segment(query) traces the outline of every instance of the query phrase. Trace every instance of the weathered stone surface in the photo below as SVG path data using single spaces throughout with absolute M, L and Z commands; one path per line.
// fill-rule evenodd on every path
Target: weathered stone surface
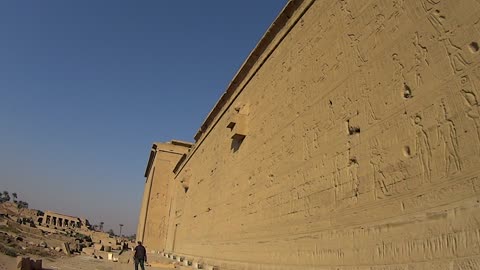
M 87 255 L 93 255 L 95 253 L 95 249 L 90 247 L 86 247 L 82 249 L 82 253 L 86 254 Z
M 32 268 L 31 261 L 29 257 L 20 257 L 20 256 L 16 258 L 17 260 L 17 270 L 32 270 Z
M 16 267 L 17 269 L 21 269 L 22 267 L 24 258 L 20 256 L 17 256 L 16 259 Z
M 42 267 L 43 261 L 41 260 L 31 260 L 31 262 L 32 270 L 41 270 L 44 268 Z
M 104 249 L 104 245 L 102 244 L 97 243 L 93 245 L 94 249 L 99 251 L 103 251 Z
M 105 245 L 103 250 L 107 252 L 111 252 L 112 248 L 110 245 Z
M 475 269 L 480 253 L 478 242 L 480 210 L 478 198 L 480 194 L 480 52 L 480 2 L 474 0 L 456 1 L 437 0 L 361 1 L 307 1 L 291 1 L 247 61 L 222 99 L 212 111 L 196 136 L 196 143 L 179 165 L 148 172 L 138 236 L 148 239 L 152 235 L 163 235 L 155 249 L 212 260 L 207 263 L 239 269 L 366 269 L 372 270 L 415 269 Z M 232 139 L 232 122 L 240 113 L 245 119 L 245 137 L 239 141 Z M 154 212 L 145 211 L 158 194 L 160 202 Z M 157 223 L 159 229 L 150 233 L 149 220 Z M 157 156 L 151 163 L 162 162 Z
M 66 255 L 70 255 L 71 253 L 70 244 L 66 242 L 64 242 L 63 245 L 63 250 Z
M 165 177 L 173 178 L 173 174 L 172 170 L 175 165 L 188 150 L 192 144 L 176 141 L 172 141 L 168 143 L 155 143 L 152 147 L 149 163 L 145 175 L 150 174 L 145 184 L 145 189 L 139 221 L 139 225 L 137 231 L 137 239 L 143 242 L 143 245 L 150 250 L 163 250 L 165 245 L 168 226 L 168 211 L 171 201 L 168 192 L 172 185 Z M 146 215 L 147 211 L 150 214 Z

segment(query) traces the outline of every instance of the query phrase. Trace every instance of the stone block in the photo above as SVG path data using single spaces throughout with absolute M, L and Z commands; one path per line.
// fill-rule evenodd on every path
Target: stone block
M 18 270 L 32 270 L 30 258 L 28 257 L 17 257 L 17 261 L 16 268 Z
M 63 250 L 66 255 L 70 255 L 71 253 L 70 244 L 66 242 L 64 242 L 63 245 Z
M 103 259 L 107 260 L 108 256 L 108 252 L 102 251 L 95 251 L 95 256 L 96 254 L 99 259 Z
M 195 262 L 195 260 L 192 264 L 192 267 L 195 269 L 203 269 L 203 264 L 200 262 Z
M 186 259 L 183 261 L 183 265 L 186 266 L 192 266 L 193 263 L 192 260 Z
M 82 249 L 82 253 L 85 253 L 87 255 L 94 255 L 95 251 L 94 248 L 90 247 L 86 247 Z
M 95 243 L 93 246 L 95 250 L 102 251 L 104 250 L 104 245 L 99 243 Z
M 43 261 L 39 259 L 40 260 L 31 260 L 31 266 L 32 270 L 42 270 L 43 268 L 42 263 L 43 265 Z
M 23 257 L 19 256 L 17 257 L 16 258 L 16 267 L 17 269 L 21 269 L 22 267 Z

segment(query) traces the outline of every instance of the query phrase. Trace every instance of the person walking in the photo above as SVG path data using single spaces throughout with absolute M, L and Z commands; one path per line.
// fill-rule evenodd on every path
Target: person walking
M 141 269 L 144 270 L 145 270 L 145 266 L 144 266 L 147 261 L 147 259 L 146 250 L 141 241 L 138 241 L 137 244 L 138 244 L 134 249 L 135 253 L 134 254 L 134 258 L 135 270 L 138 270 L 138 265 L 140 264 Z

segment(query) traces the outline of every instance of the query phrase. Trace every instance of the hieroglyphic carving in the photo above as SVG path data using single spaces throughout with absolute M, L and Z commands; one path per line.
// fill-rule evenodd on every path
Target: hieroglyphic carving
M 328 63 L 323 63 L 321 67 L 320 72 L 319 81 L 324 81 L 326 79 L 328 71 L 329 66 Z
M 477 136 L 477 147 L 480 147 L 480 105 L 478 99 L 478 91 L 475 84 L 467 74 L 461 78 L 460 84 L 461 82 L 461 93 L 463 98 L 465 102 L 464 103 L 467 108 L 465 112 L 467 117 L 473 122 Z
M 302 138 L 303 142 L 303 160 L 307 160 L 311 158 L 315 150 L 319 148 L 319 138 L 320 128 L 316 126 L 310 127 L 306 127 L 305 125 L 304 129 L 304 133 Z
M 373 18 L 375 18 L 373 22 L 373 26 L 371 30 L 371 36 L 373 36 L 374 41 L 372 47 L 372 49 L 376 48 L 378 43 L 378 37 L 379 33 L 385 29 L 385 24 L 386 18 L 378 6 L 379 5 L 375 5 L 373 6 L 375 17 Z
M 443 24 L 444 17 L 442 17 L 442 16 L 437 8 L 437 6 L 440 2 L 440 0 L 422 0 L 421 3 L 423 9 L 426 14 L 428 20 L 438 33 L 442 33 L 446 31 L 445 30 Z
M 448 58 L 450 66 L 454 75 L 464 71 L 465 67 L 470 64 L 466 59 L 463 54 L 463 50 L 458 46 L 453 43 L 452 38 L 453 34 L 455 33 L 455 29 L 452 29 L 445 24 L 446 17 L 442 14 L 438 7 L 441 1 L 439 0 L 422 0 L 422 6 L 427 18 L 427 19 L 436 31 L 438 35 L 438 40 L 442 42 Z
M 385 151 L 380 148 L 378 140 L 374 139 L 371 143 L 371 153 L 369 162 L 372 170 L 373 182 L 374 198 L 377 199 L 383 198 L 390 195 L 389 190 L 390 187 L 388 185 L 387 178 L 381 167 L 383 164 L 383 155 L 385 155 Z
M 422 45 L 420 41 L 420 36 L 418 32 L 416 32 L 413 40 L 413 44 L 415 48 L 415 82 L 417 87 L 421 85 L 422 83 L 422 78 L 421 73 L 423 65 L 424 66 L 429 66 L 428 55 L 428 51 L 427 47 Z
M 333 161 L 333 170 L 332 176 L 333 184 L 335 192 L 334 193 L 334 198 L 336 204 L 341 198 L 339 195 L 339 191 L 341 183 L 340 169 L 338 159 L 339 159 L 339 155 L 336 155 L 335 159 Z
M 376 114 L 372 104 L 371 99 L 374 97 L 372 89 L 365 74 L 361 72 L 361 77 L 360 88 L 362 89 L 360 95 L 362 99 L 363 107 L 363 111 L 362 113 L 366 119 L 366 122 L 370 125 L 378 121 L 379 119 Z
M 394 20 L 393 27 L 392 32 L 396 32 L 399 28 L 401 24 L 400 20 L 400 16 L 405 12 L 405 0 L 395 0 L 392 2 L 393 10 L 394 10 L 390 15 L 388 19 L 388 21 Z
M 397 53 L 393 53 L 392 56 L 392 60 L 394 63 L 394 73 L 392 77 L 393 88 L 392 91 L 392 99 L 396 99 L 399 89 L 406 88 L 408 88 L 409 93 L 407 94 L 411 97 L 411 90 L 406 84 L 405 66 Z
M 347 18 L 348 19 L 347 24 L 350 24 L 351 21 L 355 20 L 355 17 L 354 17 L 352 12 L 349 7 L 349 2 L 346 0 L 339 0 L 340 5 L 340 9 Z
M 420 162 L 422 169 L 422 176 L 424 181 L 431 181 L 431 170 L 432 152 L 429 137 L 422 124 L 422 119 L 420 115 L 416 115 L 413 120 L 416 128 L 415 142 L 416 152 Z
M 463 50 L 459 47 L 453 44 L 453 43 L 450 38 L 444 37 L 442 40 L 447 54 L 449 59 L 450 65 L 454 74 L 457 74 L 463 71 L 470 64 L 465 58 L 463 55 Z
M 352 183 L 353 197 L 355 201 L 358 199 L 360 187 L 359 188 L 360 183 L 358 175 L 358 171 L 359 167 L 358 160 L 354 157 L 350 157 L 348 167 L 348 172 L 351 183 Z
M 361 67 L 363 65 L 368 62 L 368 60 L 366 56 L 363 52 L 361 52 L 359 45 L 360 41 L 358 37 L 353 34 L 348 34 L 348 37 L 350 41 L 350 46 L 354 52 L 355 54 L 355 62 L 357 67 Z
M 437 120 L 438 122 L 437 129 L 438 145 L 443 144 L 444 157 L 445 167 L 445 172 L 447 176 L 453 173 L 461 170 L 461 162 L 458 153 L 458 143 L 455 125 L 448 115 L 447 109 L 445 104 L 445 100 L 442 100 L 440 106 L 440 110 L 439 112 L 441 119 Z
M 327 113 L 328 117 L 328 121 L 325 121 L 326 124 L 325 129 L 327 129 L 327 130 L 334 127 L 335 123 L 335 121 L 337 118 L 337 116 L 334 109 L 333 101 L 330 99 L 327 104 L 328 109 Z

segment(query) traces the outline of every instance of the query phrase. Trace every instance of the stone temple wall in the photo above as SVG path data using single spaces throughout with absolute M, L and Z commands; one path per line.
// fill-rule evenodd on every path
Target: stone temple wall
M 256 60 L 238 80 L 234 80 L 235 92 L 223 99 L 222 107 L 213 109 L 209 124 L 203 126 L 194 146 L 172 180 L 172 202 L 165 250 L 229 269 L 369 269 L 373 270 L 420 269 L 480 269 L 480 2 L 475 0 L 339 0 L 309 1 L 290 1 L 287 19 L 279 18 L 272 28 L 278 28 L 259 55 L 251 54 Z
M 157 251 L 164 250 L 167 232 L 170 207 L 170 203 L 172 199 L 169 186 L 172 182 L 173 174 L 172 170 L 178 162 L 182 155 L 187 152 L 191 145 L 177 141 L 172 141 L 167 143 L 155 143 L 152 148 L 149 164 L 145 174 L 146 178 L 145 187 L 142 204 L 139 217 L 139 221 L 137 229 L 137 240 L 142 242 L 150 251 Z

